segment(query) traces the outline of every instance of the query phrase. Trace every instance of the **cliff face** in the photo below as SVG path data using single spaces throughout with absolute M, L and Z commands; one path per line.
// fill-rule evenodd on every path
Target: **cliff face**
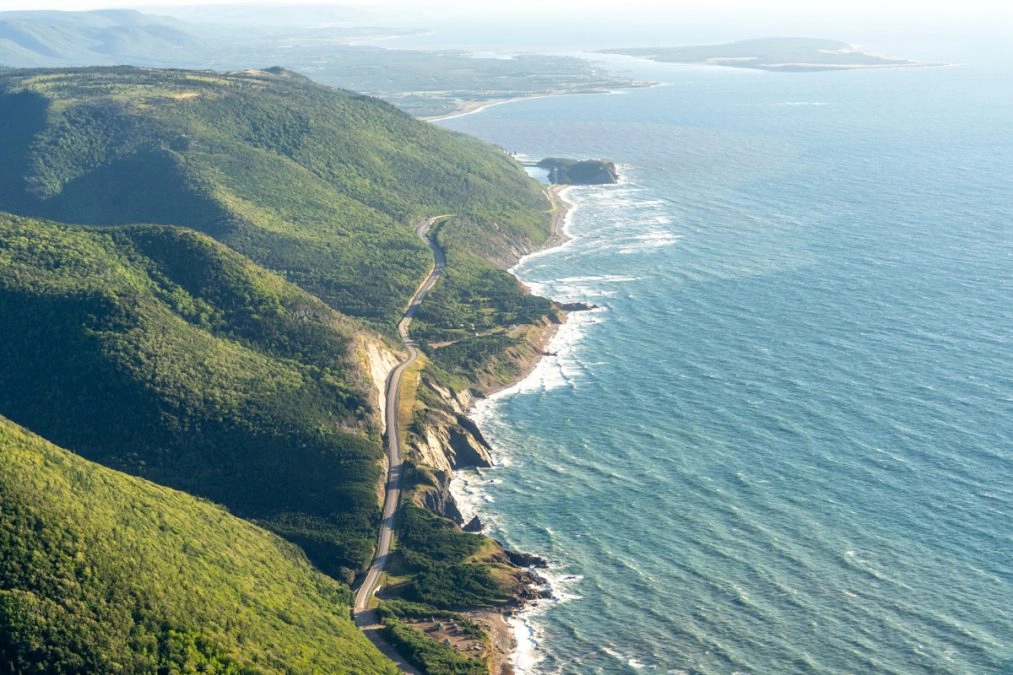
M 464 523 L 449 489 L 453 471 L 465 468 L 492 466 L 491 448 L 475 424 L 465 414 L 474 399 L 470 391 L 458 393 L 425 375 L 420 382 L 420 397 L 426 401 L 427 407 L 417 412 L 409 428 L 407 442 L 414 464 L 430 471 L 433 480 L 416 491 L 417 503 L 440 515 L 451 519 L 460 524 Z
M 468 468 L 493 466 L 491 447 L 476 424 L 467 415 L 475 400 L 522 379 L 546 353 L 545 347 L 561 321 L 565 320 L 565 313 L 556 311 L 552 320 L 517 328 L 518 345 L 495 356 L 496 367 L 476 368 L 468 380 L 456 380 L 460 390 L 438 381 L 429 368 L 420 376 L 415 394 L 416 406 L 405 437 L 410 459 L 417 466 L 433 475 L 430 484 L 419 489 L 420 504 L 463 525 L 449 488 L 453 471 Z M 439 377 L 445 382 L 453 377 L 444 372 Z

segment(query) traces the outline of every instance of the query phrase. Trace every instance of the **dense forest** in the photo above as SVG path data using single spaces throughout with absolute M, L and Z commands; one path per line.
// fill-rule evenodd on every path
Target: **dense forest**
M 192 672 L 227 673 L 397 672 L 351 623 L 347 613 L 348 589 L 312 568 L 297 548 L 207 502 L 93 464 L 52 445 L 0 416 L 0 504 L 0 671 L 18 673 L 125 673 Z
M 447 214 L 435 236 L 447 254 L 448 270 L 417 318 L 417 334 L 429 356 L 430 377 L 453 377 L 455 386 L 473 386 L 481 372 L 502 371 L 521 339 L 504 331 L 519 324 L 543 324 L 555 315 L 550 302 L 529 295 L 502 267 L 549 236 L 549 204 L 539 187 L 501 150 L 415 120 L 381 101 L 320 86 L 282 69 L 223 73 L 121 68 L 0 72 L 0 121 L 7 134 L 0 148 L 0 385 L 0 414 L 9 419 L 0 452 L 13 458 L 25 442 L 16 424 L 80 456 L 78 487 L 58 494 L 78 511 L 91 474 L 123 480 L 122 495 L 137 494 L 137 477 L 220 504 L 221 522 L 260 526 L 298 546 L 299 553 L 256 531 L 298 563 L 300 584 L 314 578 L 300 555 L 329 577 L 327 611 L 347 612 L 347 590 L 372 556 L 379 519 L 383 432 L 366 349 L 397 350 L 394 328 L 408 299 L 433 262 L 413 228 L 424 218 Z M 2 657 L 22 665 L 31 649 L 57 650 L 38 659 L 56 672 L 110 671 L 110 658 L 130 672 L 189 668 L 228 672 L 314 669 L 308 653 L 275 650 L 290 638 L 234 624 L 205 633 L 202 618 L 222 610 L 212 603 L 182 621 L 192 601 L 236 601 L 215 595 L 219 576 L 237 574 L 236 585 L 271 588 L 219 558 L 208 559 L 207 580 L 171 582 L 169 576 L 134 575 L 134 565 L 164 554 L 163 545 L 193 546 L 225 535 L 186 529 L 174 545 L 145 524 L 113 512 L 129 500 L 108 500 L 108 510 L 86 508 L 76 521 L 42 501 L 9 522 L 0 573 L 0 621 L 10 626 Z M 503 603 L 522 583 L 497 545 L 411 505 L 399 529 L 397 593 L 439 611 Z M 81 548 L 54 564 L 15 544 L 30 529 L 62 539 L 105 537 L 109 522 L 119 522 L 131 552 L 120 569 L 111 550 Z M 77 598 L 33 578 L 33 564 L 67 577 L 90 565 L 107 586 L 82 587 Z M 130 596 L 137 626 L 89 612 L 92 598 Z M 151 491 L 151 510 L 176 508 L 172 490 Z M 0 494 L 7 510 L 28 489 Z M 70 637 L 78 621 L 94 649 Z M 59 553 L 46 539 L 33 542 L 47 555 Z M 179 598 L 165 598 L 164 583 L 173 583 Z M 267 660 L 240 660 L 237 649 Z M 234 645 L 246 639 L 259 641 L 245 651 Z M 129 475 L 111 474 L 85 459 Z M 454 659 L 437 649 L 435 660 Z
M 182 225 L 206 232 L 260 264 L 278 272 L 346 314 L 381 322 L 394 322 L 431 260 L 425 246 L 413 235 L 411 224 L 427 216 L 451 213 L 462 220 L 494 225 L 502 242 L 522 249 L 546 239 L 545 197 L 508 156 L 479 141 L 422 123 L 378 100 L 324 87 L 282 69 L 229 73 L 113 68 L 45 71 L 15 71 L 0 77 L 0 123 L 11 137 L 0 149 L 0 210 L 28 216 L 92 225 L 147 223 Z
M 355 339 L 356 325 L 311 296 L 197 232 L 153 226 L 97 230 L 0 215 L 0 310 L 5 318 L 0 346 L 0 410 L 10 418 L 92 460 L 222 503 L 239 516 L 253 519 L 303 545 L 320 568 L 347 581 L 368 561 L 378 520 L 374 485 L 379 479 L 379 434 L 371 420 L 369 394 L 349 346 Z

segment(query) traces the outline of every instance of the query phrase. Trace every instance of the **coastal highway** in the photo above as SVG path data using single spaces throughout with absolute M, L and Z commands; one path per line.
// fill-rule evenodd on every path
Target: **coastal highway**
M 418 352 L 415 342 L 410 338 L 408 330 L 415 311 L 443 273 L 446 263 L 445 254 L 428 234 L 430 229 L 436 222 L 451 217 L 447 214 L 430 218 L 416 227 L 416 234 L 431 247 L 434 259 L 433 269 L 413 295 L 398 326 L 399 335 L 408 352 L 406 359 L 397 365 L 388 376 L 385 389 L 386 409 L 385 421 L 386 431 L 386 447 L 389 469 L 386 485 L 382 519 L 377 546 L 372 563 L 355 597 L 354 610 L 356 622 L 376 644 L 377 640 L 376 626 L 377 620 L 374 612 L 368 610 L 369 601 L 378 588 L 380 578 L 390 554 L 395 516 L 401 493 L 402 464 L 398 428 L 398 414 L 400 385 L 404 372 L 418 359 Z M 417 672 L 395 657 L 395 662 L 406 672 Z M 394 657 L 383 645 L 377 644 L 389 656 Z

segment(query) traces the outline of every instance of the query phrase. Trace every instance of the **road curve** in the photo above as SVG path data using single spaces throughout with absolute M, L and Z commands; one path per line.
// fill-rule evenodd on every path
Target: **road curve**
M 415 228 L 416 234 L 431 247 L 434 258 L 433 269 L 412 297 L 398 327 L 399 334 L 408 352 L 407 358 L 394 368 L 388 376 L 385 389 L 386 407 L 386 448 L 389 466 L 380 531 L 373 561 L 355 597 L 354 610 L 357 625 L 366 626 L 376 623 L 374 613 L 368 611 L 369 600 L 376 591 L 390 554 L 395 516 L 401 493 L 402 464 L 398 428 L 398 409 L 400 385 L 404 372 L 415 362 L 419 354 L 415 343 L 409 336 L 408 329 L 415 311 L 443 273 L 446 263 L 445 254 L 427 234 L 433 224 L 449 215 L 432 217 Z

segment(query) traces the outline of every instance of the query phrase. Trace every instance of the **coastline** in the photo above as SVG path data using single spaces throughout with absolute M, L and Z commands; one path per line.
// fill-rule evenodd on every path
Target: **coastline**
M 552 217 L 550 235 L 542 247 L 528 255 L 524 256 L 511 270 L 532 255 L 547 252 L 563 245 L 572 238 L 568 228 L 568 218 L 575 207 L 575 203 L 567 199 L 566 194 L 574 187 L 567 185 L 550 185 L 545 188 L 545 193 L 550 203 L 551 215 Z
M 454 112 L 435 116 L 422 116 L 417 119 L 432 123 L 463 117 L 481 112 L 489 108 L 510 103 L 567 95 L 574 92 L 562 92 L 556 93 L 537 94 L 481 101 L 468 100 L 462 101 Z
M 576 208 L 576 204 L 564 196 L 575 186 L 565 185 L 550 185 L 545 188 L 544 192 L 551 205 L 550 209 L 551 217 L 550 234 L 540 247 L 523 256 L 507 271 L 516 277 L 515 270 L 528 259 L 556 251 L 573 239 L 569 231 L 570 217 Z M 532 376 L 545 357 L 551 354 L 551 344 L 567 320 L 568 313 L 563 311 L 563 323 L 547 325 L 532 343 L 539 353 L 538 358 L 531 360 L 516 378 L 499 386 L 488 389 L 481 398 L 472 404 L 468 414 L 478 402 L 491 400 L 520 386 Z M 518 279 L 524 288 L 529 290 L 526 284 Z
M 417 116 L 419 120 L 432 123 L 458 118 L 478 113 L 492 107 L 515 102 L 562 96 L 589 94 L 612 94 L 631 89 L 657 86 L 659 82 L 637 82 L 625 87 L 569 91 L 554 91 L 509 97 L 480 100 L 461 100 L 453 112 L 436 115 L 427 115 Z
M 525 621 L 522 615 L 542 605 L 546 600 L 533 600 L 519 607 L 475 611 L 469 615 L 486 627 L 489 635 L 491 659 L 490 666 L 493 675 L 512 675 L 529 672 L 528 667 L 538 659 L 531 653 L 535 646 L 533 631 Z M 569 226 L 577 204 L 565 197 L 572 186 L 552 185 L 546 187 L 545 194 L 551 205 L 552 218 L 550 235 L 541 247 L 524 256 L 508 271 L 516 276 L 515 270 L 528 259 L 558 250 L 573 239 Z M 515 380 L 487 392 L 485 396 L 472 404 L 468 412 L 469 416 L 473 415 L 477 407 L 521 389 L 525 383 L 536 377 L 540 366 L 551 352 L 553 342 L 562 335 L 560 329 L 566 325 L 568 318 L 564 315 L 563 324 L 552 324 L 543 331 L 535 344 L 540 353 Z M 471 501 L 461 490 L 461 471 L 455 471 L 450 487 L 451 494 L 458 505 Z M 550 582 L 540 570 L 531 570 L 550 586 Z M 558 599 L 554 593 L 551 599 Z

